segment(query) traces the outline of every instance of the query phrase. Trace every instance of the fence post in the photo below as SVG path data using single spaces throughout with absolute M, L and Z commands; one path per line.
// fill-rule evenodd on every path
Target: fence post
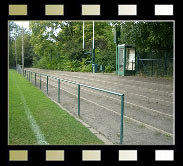
M 60 103 L 60 79 L 58 79 L 58 103 Z
M 40 90 L 41 88 L 41 73 L 40 75 Z
M 80 84 L 78 84 L 78 116 L 80 116 Z
M 31 72 L 31 82 L 32 80 L 32 70 Z
M 29 82 L 30 80 L 30 70 L 29 72 Z
M 153 59 L 152 61 L 152 77 L 153 75 Z
M 47 77 L 47 95 L 48 93 L 48 75 Z
M 123 121 L 124 107 L 124 95 L 125 94 L 121 95 L 121 116 L 120 129 L 120 144 L 124 143 L 123 142 Z
M 137 73 L 139 73 L 140 67 L 140 61 L 138 57 L 137 62 Z
M 132 59 L 132 71 L 133 69 L 133 63 L 134 63 Z
M 36 72 L 35 74 L 35 87 L 36 85 Z
M 164 75 L 167 75 L 167 50 L 166 50 L 164 58 Z

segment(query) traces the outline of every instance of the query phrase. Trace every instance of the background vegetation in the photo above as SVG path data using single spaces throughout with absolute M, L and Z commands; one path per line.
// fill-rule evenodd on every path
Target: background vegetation
M 92 21 L 85 21 L 85 50 L 83 50 L 83 22 L 59 21 L 30 21 L 29 28 L 25 31 L 24 40 L 25 67 L 31 67 L 60 70 L 73 71 L 91 72 L 92 70 L 91 58 L 92 58 L 91 52 L 92 46 L 93 25 Z M 172 61 L 173 55 L 173 22 L 141 22 L 135 21 L 131 22 L 123 21 L 118 22 L 95 22 L 95 51 L 96 53 L 95 62 L 98 66 L 103 65 L 105 66 L 105 72 L 111 72 L 115 71 L 116 51 L 116 45 L 114 42 L 114 31 L 117 27 L 120 29 L 121 33 L 119 40 L 119 44 L 131 44 L 136 47 L 138 56 L 140 58 L 157 58 L 162 60 L 155 63 L 155 67 L 159 69 L 158 73 L 164 73 L 164 65 L 166 60 L 168 76 L 173 74 L 173 65 Z M 18 64 L 21 64 L 22 40 L 21 42 L 22 34 L 22 29 L 12 21 L 9 24 L 10 37 L 9 44 L 9 63 L 10 67 L 15 67 L 15 55 L 14 51 L 15 45 L 15 33 L 13 33 L 13 27 L 16 27 L 17 44 L 17 50 Z M 141 68 L 143 69 L 150 67 L 150 64 L 142 64 L 146 62 L 141 62 Z

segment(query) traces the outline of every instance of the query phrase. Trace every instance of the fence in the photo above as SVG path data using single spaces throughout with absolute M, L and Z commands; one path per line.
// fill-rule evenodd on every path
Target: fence
M 166 61 L 165 61 L 161 59 L 138 59 L 137 66 L 138 66 L 137 68 L 137 72 L 140 73 L 144 74 L 145 75 L 152 76 L 156 75 L 157 76 L 172 76 L 173 74 L 173 58 L 167 58 Z
M 158 51 L 140 52 L 137 55 L 137 72 L 143 74 L 143 75 L 154 76 L 154 75 L 159 76 L 173 76 L 173 50 L 158 50 Z
M 19 66 L 19 69 L 17 71 L 21 74 L 23 74 L 26 78 L 27 76 L 27 80 L 32 81 L 32 76 L 34 73 L 34 83 L 36 87 L 36 85 L 37 77 L 39 76 L 40 83 L 39 85 L 41 90 L 41 77 L 44 76 L 46 77 L 46 86 L 47 90 L 46 91 L 48 96 L 48 92 L 49 78 L 51 78 L 56 79 L 58 82 L 58 103 L 60 103 L 60 81 L 66 82 L 72 84 L 74 84 L 78 86 L 78 116 L 80 116 L 80 88 L 81 86 L 92 89 L 99 91 L 103 91 L 102 92 L 111 94 L 116 95 L 121 97 L 121 111 L 120 128 L 120 144 L 122 144 L 123 140 L 123 122 L 124 106 L 124 94 L 118 93 L 111 91 L 110 91 L 103 89 L 90 86 L 83 84 L 82 84 L 75 82 L 64 79 L 58 78 L 57 77 L 46 74 L 35 72 L 27 70 L 22 71 L 22 70 Z

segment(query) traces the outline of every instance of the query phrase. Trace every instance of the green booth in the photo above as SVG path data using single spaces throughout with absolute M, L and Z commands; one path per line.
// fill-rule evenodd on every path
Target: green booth
M 121 44 L 123 45 L 117 45 L 116 56 L 116 73 L 119 75 L 126 76 L 131 75 L 135 75 L 136 71 L 136 51 L 135 47 L 131 46 L 133 45 Z

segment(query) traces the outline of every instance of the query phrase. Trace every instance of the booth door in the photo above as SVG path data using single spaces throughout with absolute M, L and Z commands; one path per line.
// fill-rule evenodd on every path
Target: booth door
M 126 70 L 133 70 L 131 71 L 135 70 L 135 48 L 126 48 Z
M 120 47 L 118 47 L 118 75 L 124 75 L 124 48 Z

